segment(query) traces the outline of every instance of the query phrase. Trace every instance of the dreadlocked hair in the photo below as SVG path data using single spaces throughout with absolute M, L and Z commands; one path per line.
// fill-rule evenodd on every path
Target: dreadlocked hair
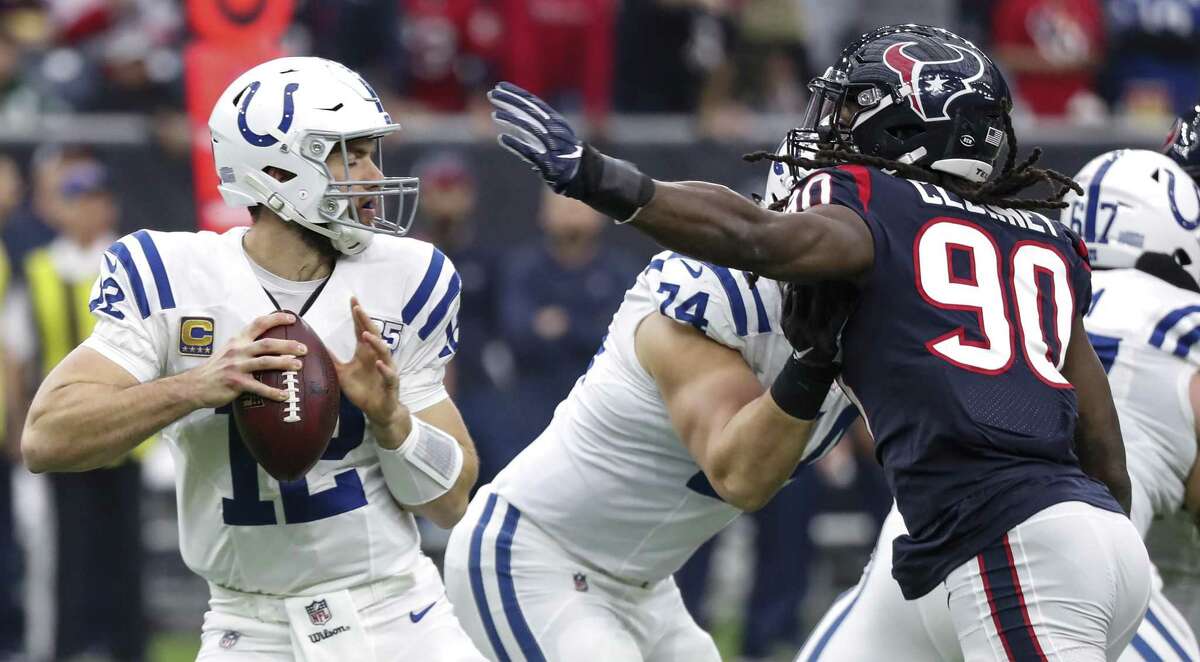
M 1063 209 L 1069 205 L 1061 200 L 1070 190 L 1082 195 L 1084 191 L 1072 178 L 1054 170 L 1034 167 L 1042 155 L 1042 148 L 1034 148 L 1025 160 L 1016 165 L 1017 141 L 1009 115 L 1004 112 L 1003 119 L 1009 147 L 1004 167 L 994 180 L 977 184 L 956 176 L 886 158 L 864 154 L 827 143 L 821 144 L 812 158 L 794 157 L 763 151 L 746 154 L 743 158 L 750 162 L 767 160 L 805 169 L 816 169 L 846 164 L 866 165 L 892 171 L 903 177 L 939 186 L 973 203 L 1028 210 L 1044 210 Z M 1041 199 L 1011 198 L 1022 190 L 1044 182 L 1056 192 L 1052 197 Z M 771 202 L 768 208 L 774 211 L 782 211 L 787 205 L 787 198 Z

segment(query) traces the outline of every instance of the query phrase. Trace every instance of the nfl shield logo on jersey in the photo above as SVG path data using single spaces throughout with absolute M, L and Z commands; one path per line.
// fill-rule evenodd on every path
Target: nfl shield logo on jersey
M 230 649 L 234 647 L 240 639 L 241 633 L 233 630 L 225 631 L 219 642 L 219 646 L 224 649 Z
M 332 618 L 332 613 L 325 600 L 317 600 L 305 607 L 307 613 L 312 624 L 316 626 L 320 626 L 329 622 Z
M 587 578 L 584 573 L 575 573 L 573 576 L 575 590 L 579 592 L 587 592 L 589 589 Z

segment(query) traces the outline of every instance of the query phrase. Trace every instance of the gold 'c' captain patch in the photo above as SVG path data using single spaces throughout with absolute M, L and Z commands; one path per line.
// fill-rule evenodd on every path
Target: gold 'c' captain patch
M 214 340 L 214 319 L 206 317 L 183 317 L 180 322 L 179 349 L 180 353 L 187 356 L 212 356 Z

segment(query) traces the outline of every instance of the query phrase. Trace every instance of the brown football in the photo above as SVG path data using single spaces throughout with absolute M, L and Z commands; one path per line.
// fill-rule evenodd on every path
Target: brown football
M 285 402 L 267 400 L 247 392 L 234 401 L 233 414 L 239 434 L 258 464 L 277 480 L 289 481 L 301 478 L 311 469 L 326 451 L 337 423 L 340 405 L 340 389 L 332 357 L 312 328 L 297 315 L 295 324 L 275 326 L 258 337 L 300 341 L 307 347 L 307 354 L 302 357 L 302 369 L 297 372 L 266 371 L 255 373 L 255 377 L 266 385 L 286 391 L 291 397 Z

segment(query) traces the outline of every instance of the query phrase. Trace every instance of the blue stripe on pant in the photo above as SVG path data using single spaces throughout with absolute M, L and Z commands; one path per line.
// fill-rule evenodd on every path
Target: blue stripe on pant
M 1132 647 L 1141 657 L 1145 662 L 1163 662 L 1162 658 L 1157 655 L 1149 644 L 1139 635 L 1135 635 L 1131 643 Z
M 1007 535 L 983 549 L 979 556 L 982 560 L 983 580 L 999 636 L 1014 661 L 1044 660 L 1045 656 L 1035 638 L 1031 625 L 1027 624 L 1021 588 L 1014 578 L 1016 571 L 1009 559 Z
M 494 511 L 497 498 L 495 494 L 490 494 L 485 509 L 476 525 L 471 537 L 469 564 L 470 583 L 475 602 L 490 643 L 498 659 L 502 662 L 512 662 L 502 644 L 488 605 L 484 587 L 480 563 L 483 535 Z
M 1191 662 L 1191 659 L 1183 648 L 1178 642 L 1174 636 L 1172 636 L 1160 619 L 1151 609 L 1148 609 L 1145 616 L 1145 620 L 1151 624 L 1160 634 L 1180 659 L 1186 662 Z
M 858 586 L 854 589 L 855 593 L 843 610 L 830 625 L 828 629 L 824 632 L 809 656 L 804 658 L 802 662 L 814 662 L 819 659 L 825 648 L 833 636 L 854 607 L 864 591 L 874 565 L 873 560 L 868 564 Z
M 496 540 L 494 563 L 498 581 L 501 603 L 512 634 L 527 662 L 545 662 L 545 658 L 536 641 L 519 605 L 511 570 L 512 542 L 520 517 L 520 511 L 509 505 Z M 468 566 L 473 596 L 488 638 L 497 657 L 502 662 L 510 662 L 511 658 L 504 647 L 488 604 L 483 581 L 481 561 L 483 541 L 483 535 L 495 511 L 497 496 L 491 493 L 479 521 L 472 533 Z

